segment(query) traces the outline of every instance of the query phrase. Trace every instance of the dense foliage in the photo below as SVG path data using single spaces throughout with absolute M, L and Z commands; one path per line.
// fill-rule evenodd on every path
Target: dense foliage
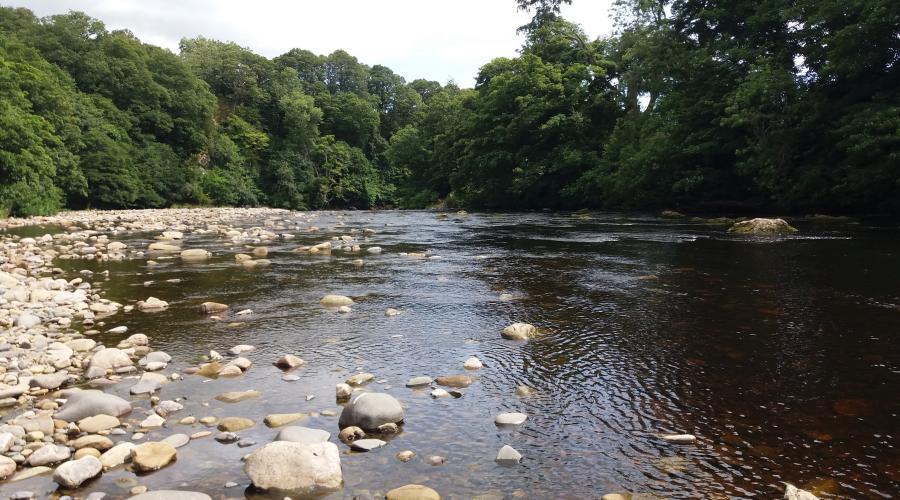
M 21 215 L 50 213 L 63 207 L 161 207 L 176 204 L 258 205 L 297 208 L 452 205 L 491 208 L 659 208 L 864 212 L 900 212 L 900 2 L 883 0 L 619 0 L 616 4 L 618 31 L 612 36 L 590 41 L 578 26 L 558 17 L 562 0 L 517 0 L 535 16 L 522 30 L 527 40 L 516 58 L 498 58 L 482 66 L 473 90 L 421 79 L 408 82 L 385 66 L 366 66 L 342 50 L 323 57 L 298 48 L 270 60 L 236 44 L 201 38 L 181 40 L 180 55 L 142 42 L 127 31 L 108 31 L 100 21 L 76 12 L 39 19 L 26 9 L 0 8 L 0 212 Z

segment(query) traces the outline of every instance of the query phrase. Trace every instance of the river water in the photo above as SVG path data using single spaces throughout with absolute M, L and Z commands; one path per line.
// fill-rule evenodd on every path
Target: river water
M 204 490 L 216 498 L 252 496 L 240 457 L 271 440 L 277 431 L 261 424 L 266 413 L 339 411 L 333 386 L 360 370 L 377 375 L 366 389 L 387 392 L 401 400 L 407 413 L 403 431 L 380 450 L 353 454 L 337 440 L 337 417 L 316 415 L 298 424 L 328 430 L 341 450 L 345 488 L 328 498 L 351 498 L 365 489 L 376 495 L 410 482 L 428 485 L 447 498 L 597 498 L 614 490 L 648 493 L 667 498 L 780 497 L 787 481 L 826 497 L 885 498 L 900 495 L 900 235 L 897 225 L 794 222 L 801 232 L 786 238 L 757 238 L 728 235 L 723 226 L 623 214 L 517 213 L 437 216 L 428 212 L 321 213 L 313 222 L 323 230 L 307 234 L 286 215 L 286 227 L 298 237 L 269 245 L 272 266 L 250 270 L 234 265 L 235 249 L 216 236 L 189 236 L 185 246 L 209 248 L 215 256 L 206 264 L 185 264 L 176 258 L 148 268 L 146 259 L 104 263 L 59 262 L 65 269 L 111 270 L 108 281 L 95 281 L 108 298 L 127 303 L 153 296 L 171 303 L 163 313 L 120 313 L 107 321 L 150 336 L 152 347 L 174 356 L 169 372 L 197 365 L 212 348 L 222 353 L 235 344 L 254 344 L 253 366 L 243 377 L 210 381 L 196 375 L 162 387 L 162 399 L 186 397 L 185 408 L 148 439 L 204 429 L 176 424 L 188 414 L 250 417 L 259 424 L 239 434 L 260 444 L 247 449 L 201 438 L 178 450 L 178 462 L 154 473 L 138 476 L 120 467 L 83 487 L 121 499 L 133 485 Z M 433 400 L 427 391 L 403 387 L 411 376 L 464 374 L 463 361 L 474 354 L 486 364 L 461 398 Z M 290 251 L 299 245 L 317 243 L 353 228 L 377 230 L 364 245 L 381 245 L 384 254 L 314 256 Z M 236 327 L 198 315 L 196 305 L 208 299 L 255 312 Z M 525 342 L 503 340 L 499 331 L 512 322 L 528 322 L 544 329 L 541 337 Z M 286 352 L 306 359 L 299 381 L 286 382 L 272 362 Z M 317 300 L 329 292 L 355 297 L 352 314 L 322 309 Z M 0 496 L 27 488 L 43 494 L 55 488 L 46 476 L 0 487 Z M 261 390 L 262 398 L 229 405 L 212 399 L 221 392 L 247 389 Z M 529 414 L 526 423 L 514 430 L 496 428 L 492 417 L 506 410 Z M 508 468 L 493 462 L 498 449 L 507 443 L 523 454 L 522 463 Z M 695 444 L 677 445 L 660 440 L 659 433 L 694 433 Z M 143 248 L 155 234 L 137 234 L 112 238 Z M 393 455 L 408 448 L 418 455 L 404 464 Z M 131 381 L 106 389 L 126 398 Z M 518 385 L 532 386 L 536 393 L 523 398 L 514 394 Z M 427 252 L 431 259 L 406 258 L 401 252 Z M 430 454 L 446 457 L 442 466 L 425 463 Z M 122 336 L 100 338 L 113 347 Z M 262 220 L 246 220 L 244 227 L 261 226 Z M 386 318 L 388 306 L 404 313 Z M 513 294 L 515 300 L 499 301 L 500 293 Z

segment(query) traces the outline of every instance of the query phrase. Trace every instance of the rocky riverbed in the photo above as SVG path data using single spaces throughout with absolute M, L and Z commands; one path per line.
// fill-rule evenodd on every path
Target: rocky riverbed
M 383 272 L 400 272 L 442 262 L 441 246 L 449 241 L 439 233 L 407 242 L 397 223 L 384 224 L 367 213 L 303 213 L 280 210 L 231 208 L 63 213 L 53 217 L 2 221 L 0 268 L 0 406 L 4 415 L 0 431 L 0 491 L 13 498 L 48 497 L 201 499 L 210 497 L 269 496 L 273 498 L 319 496 L 393 499 L 543 497 L 530 491 L 526 482 L 496 486 L 471 480 L 458 490 L 447 487 L 447 478 L 438 479 L 449 455 L 476 470 L 494 467 L 492 474 L 520 475 L 529 462 L 527 449 L 547 425 L 546 416 L 532 426 L 529 400 L 554 396 L 522 376 L 511 377 L 495 411 L 471 407 L 467 393 L 498 373 L 481 358 L 480 342 L 496 343 L 500 350 L 522 349 L 556 333 L 553 325 L 540 324 L 541 318 L 508 310 L 505 322 L 488 327 L 480 340 L 464 332 L 453 334 L 459 358 L 412 372 L 392 366 L 389 357 L 371 360 L 358 331 L 378 330 L 378 342 L 390 353 L 392 343 L 421 343 L 416 349 L 426 350 L 431 339 L 406 339 L 410 332 L 397 324 L 412 314 L 440 313 L 440 299 L 417 311 L 399 294 L 368 294 L 354 277 L 363 268 L 391 263 Z M 453 430 L 453 413 L 474 413 L 494 429 L 490 456 L 473 457 L 455 450 L 455 440 L 482 439 L 461 426 L 440 448 L 434 435 L 418 442 L 417 436 Z M 337 327 L 314 348 L 303 337 L 250 334 L 261 323 L 282 323 L 290 331 L 292 309 Z M 717 441 L 686 426 L 660 426 L 642 439 L 680 455 L 679 448 Z M 258 280 L 276 280 L 271 295 L 289 296 L 294 288 L 306 289 L 302 308 L 292 301 L 266 304 L 262 315 L 240 288 Z M 585 493 L 610 499 L 653 496 L 640 485 L 623 485 L 619 494 L 610 485 L 590 484 L 570 485 L 572 498 Z M 486 303 L 502 308 L 528 296 L 510 287 L 491 291 Z M 440 423 L 417 410 L 428 402 L 441 405 L 450 422 Z M 670 474 L 679 474 L 690 466 L 678 456 L 656 463 Z M 468 215 L 418 214 L 445 224 L 466 223 Z M 175 312 L 187 318 L 174 342 L 167 322 Z M 429 280 L 440 286 L 453 271 L 441 267 Z M 417 472 L 390 478 L 391 471 L 415 465 Z M 298 283 L 299 269 L 302 265 L 314 278 Z M 342 274 L 346 281 L 323 279 L 323 272 Z M 532 459 L 530 467 L 541 470 L 553 464 Z M 445 337 L 451 332 L 432 322 L 435 333 Z M 802 498 L 805 492 L 789 489 L 787 494 Z M 448 304 L 461 299 L 452 294 L 444 296 Z M 490 256 L 470 255 L 470 263 Z

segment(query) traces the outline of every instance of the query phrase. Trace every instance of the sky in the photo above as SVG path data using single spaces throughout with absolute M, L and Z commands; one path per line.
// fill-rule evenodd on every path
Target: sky
M 420 77 L 444 83 L 451 79 L 462 86 L 471 87 L 479 67 L 496 57 L 513 57 L 523 43 L 515 28 L 529 22 L 530 14 L 517 11 L 515 0 L 329 0 L 323 1 L 289 0 L 0 0 L 1 5 L 30 8 L 39 17 L 77 9 L 103 21 L 109 30 L 127 28 L 143 41 L 178 51 L 179 39 L 199 36 L 235 42 L 269 58 L 282 54 L 293 48 L 307 49 L 318 54 L 327 54 L 342 48 L 367 65 L 383 64 L 410 81 Z M 608 34 L 613 30 L 609 7 L 613 0 L 573 0 L 572 5 L 564 7 L 563 16 L 581 25 L 591 38 Z

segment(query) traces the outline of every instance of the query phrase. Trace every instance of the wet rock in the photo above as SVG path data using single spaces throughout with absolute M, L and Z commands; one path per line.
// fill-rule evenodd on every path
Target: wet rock
M 521 462 L 522 455 L 516 450 L 508 445 L 504 445 L 499 451 L 495 459 L 496 462 L 503 464 L 513 464 Z
M 527 386 L 521 385 L 516 387 L 515 393 L 517 396 L 524 397 L 530 396 L 534 394 L 534 390 Z
M 537 334 L 537 329 L 532 325 L 524 323 L 514 323 L 504 328 L 501 334 L 503 338 L 511 340 L 527 340 L 533 337 Z
M 183 261 L 192 262 L 202 262 L 207 260 L 211 256 L 210 252 L 204 249 L 188 249 L 181 251 L 180 256 Z
M 77 438 L 69 444 L 77 450 L 84 448 L 92 448 L 102 452 L 113 447 L 113 442 L 107 437 L 94 434 L 91 434 Z
M 276 360 L 275 365 L 280 368 L 285 369 L 293 369 L 300 366 L 304 364 L 304 360 L 296 356 L 290 354 L 286 354 Z
M 394 423 L 389 423 L 379 426 L 375 431 L 383 435 L 396 434 L 400 432 L 400 429 L 398 425 Z
M 403 313 L 399 310 L 393 308 L 389 308 L 385 310 L 384 315 L 388 317 L 398 316 L 399 315 Z
M 483 364 L 478 358 L 473 356 L 467 359 L 464 363 L 464 369 L 475 370 L 482 368 Z
M 180 433 L 169 436 L 161 441 L 168 444 L 177 449 L 188 444 L 190 440 L 189 436 L 185 434 Z
M 406 450 L 400 452 L 396 454 L 396 458 L 402 462 L 407 462 L 411 460 L 416 456 L 415 452 L 410 450 Z
M 70 449 L 65 446 L 61 446 L 53 444 L 47 444 L 32 453 L 28 458 L 27 463 L 32 466 L 43 466 L 63 461 L 69 459 L 71 455 Z
M 121 350 L 116 348 L 106 348 L 93 354 L 90 361 L 90 368 L 97 368 L 105 370 L 116 369 L 133 365 L 133 363 L 127 354 Z
M 236 432 L 253 427 L 255 425 L 255 421 L 247 418 L 237 417 L 226 417 L 221 419 L 217 427 L 220 431 L 229 432 Z
M 282 429 L 276 436 L 275 441 L 284 441 L 309 444 L 327 442 L 331 434 L 323 430 L 298 426 L 289 426 Z
M 772 235 L 791 234 L 798 230 L 791 226 L 783 219 L 756 218 L 748 220 L 737 222 L 727 231 L 731 233 L 744 234 Z
M 78 421 L 77 424 L 81 431 L 90 433 L 94 433 L 114 428 L 120 425 L 119 419 L 113 416 L 102 414 L 85 418 Z
M 358 440 L 354 440 L 350 445 L 351 449 L 358 451 L 367 452 L 381 447 L 387 444 L 385 441 L 378 439 L 362 439 Z
M 679 444 L 687 444 L 694 443 L 697 439 L 695 435 L 689 434 L 666 434 L 659 437 L 668 442 Z
M 528 415 L 521 413 L 501 413 L 495 417 L 495 425 L 520 425 L 526 421 Z
M 783 498 L 786 500 L 820 500 L 817 496 L 813 494 L 808 491 L 800 489 L 790 484 L 786 483 L 786 487 L 785 494 Z
M 166 376 L 160 374 L 148 372 L 144 372 L 137 383 L 130 388 L 130 393 L 134 395 L 149 394 L 159 390 L 168 380 Z
M 60 465 L 55 471 L 52 479 L 63 488 L 76 488 L 86 481 L 100 474 L 102 470 L 102 463 L 95 457 L 91 456 L 87 456 Z
M 155 490 L 133 496 L 128 499 L 131 500 L 212 500 L 210 496 L 203 493 L 197 492 L 174 490 Z
M 339 450 L 332 442 L 309 444 L 277 441 L 268 444 L 247 456 L 245 464 L 245 471 L 255 487 L 265 490 L 274 489 L 297 493 L 303 495 L 319 495 L 338 489 L 342 483 Z
M 214 437 L 215 440 L 221 443 L 225 444 L 237 442 L 240 438 L 238 435 L 232 432 L 221 432 Z
M 432 377 L 424 376 L 420 376 L 418 377 L 414 377 L 408 380 L 405 387 L 418 387 L 430 385 L 433 381 Z
M 401 404 L 391 395 L 380 393 L 365 393 L 352 398 L 343 409 L 339 419 L 339 426 L 343 428 L 351 426 L 356 426 L 366 430 L 374 430 L 386 423 L 402 423 L 404 414 Z
M 206 314 L 215 314 L 224 312 L 228 310 L 229 306 L 221 303 L 211 302 L 205 302 L 200 305 L 200 309 L 201 313 Z
M 243 344 L 239 344 L 229 349 L 229 353 L 236 356 L 248 352 L 253 352 L 256 348 L 255 346 Z
M 257 398 L 260 396 L 260 392 L 255 390 L 250 390 L 246 391 L 239 391 L 227 392 L 219 395 L 214 399 L 227 403 L 235 403 L 251 399 Z
M 441 398 L 450 397 L 451 395 L 449 392 L 444 389 L 440 388 L 437 388 L 431 391 L 431 397 L 437 399 Z
M 136 308 L 140 311 L 159 311 L 168 308 L 169 304 L 165 301 L 152 296 L 143 301 L 139 301 L 136 305 Z
M 218 377 L 219 373 L 222 369 L 222 365 L 216 361 L 202 365 L 196 372 L 196 374 L 207 378 L 214 378 Z
M 349 306 L 355 303 L 351 298 L 341 295 L 326 295 L 320 299 L 320 305 L 327 307 L 334 307 Z
M 130 442 L 122 442 L 102 454 L 100 460 L 105 471 L 123 464 L 131 458 L 131 450 L 136 446 Z
M 348 384 L 340 383 L 336 385 L 336 400 L 341 401 L 347 399 L 351 396 L 353 391 L 352 387 Z
M 451 375 L 449 376 L 445 376 L 437 377 L 436 382 L 442 386 L 456 388 L 465 388 L 470 386 L 475 380 L 473 377 L 466 375 Z
M 15 461 L 8 457 L 0 455 L 0 479 L 4 479 L 14 474 L 18 465 Z
M 160 442 L 148 442 L 135 446 L 131 451 L 132 461 L 136 470 L 141 471 L 155 471 L 167 465 L 176 459 L 176 450 L 171 444 Z
M 439 466 L 444 464 L 446 460 L 444 457 L 437 455 L 431 455 L 433 456 L 429 456 L 426 460 L 426 463 L 433 466 Z
M 301 419 L 305 418 L 309 415 L 305 413 L 287 413 L 283 414 L 271 414 L 266 416 L 264 420 L 265 425 L 272 428 L 276 427 L 280 427 Z
M 425 486 L 416 484 L 410 484 L 388 491 L 386 496 L 386 500 L 441 500 L 441 496 L 434 490 Z
M 352 386 L 357 386 L 362 385 L 374 379 L 374 375 L 370 373 L 360 373 L 352 376 L 347 379 L 346 383 Z
M 342 429 L 339 435 L 340 441 L 346 444 L 351 443 L 366 436 L 365 432 L 361 428 L 354 426 L 350 426 Z

